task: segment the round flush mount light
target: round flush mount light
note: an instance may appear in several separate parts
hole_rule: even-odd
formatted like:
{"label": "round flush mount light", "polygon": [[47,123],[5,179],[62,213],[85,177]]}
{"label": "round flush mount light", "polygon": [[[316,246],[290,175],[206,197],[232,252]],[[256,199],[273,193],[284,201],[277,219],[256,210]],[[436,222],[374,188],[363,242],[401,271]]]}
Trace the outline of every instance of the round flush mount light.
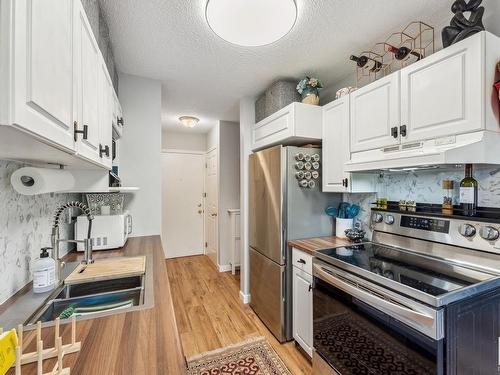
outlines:
{"label": "round flush mount light", "polygon": [[188,128],[192,128],[196,126],[200,120],[198,118],[191,116],[181,116],[183,117],[179,117],[179,120],[182,125]]}
{"label": "round flush mount light", "polygon": [[208,0],[206,7],[206,18],[210,27],[218,36],[227,41],[234,44],[247,47],[263,46],[275,42],[288,34],[295,24],[297,17],[297,8],[295,0]]}

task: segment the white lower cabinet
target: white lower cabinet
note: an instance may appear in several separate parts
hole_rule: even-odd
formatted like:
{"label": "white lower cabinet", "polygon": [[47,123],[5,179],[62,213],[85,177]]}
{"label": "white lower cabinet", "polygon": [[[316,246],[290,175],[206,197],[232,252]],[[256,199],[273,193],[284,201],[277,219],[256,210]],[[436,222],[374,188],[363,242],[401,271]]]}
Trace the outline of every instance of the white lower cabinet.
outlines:
{"label": "white lower cabinet", "polygon": [[[308,355],[312,357],[313,349],[313,300],[312,285],[313,279],[312,275],[302,270],[294,265],[293,268],[293,336],[295,340],[303,349]],[[293,249],[294,252],[300,252],[299,250]]]}

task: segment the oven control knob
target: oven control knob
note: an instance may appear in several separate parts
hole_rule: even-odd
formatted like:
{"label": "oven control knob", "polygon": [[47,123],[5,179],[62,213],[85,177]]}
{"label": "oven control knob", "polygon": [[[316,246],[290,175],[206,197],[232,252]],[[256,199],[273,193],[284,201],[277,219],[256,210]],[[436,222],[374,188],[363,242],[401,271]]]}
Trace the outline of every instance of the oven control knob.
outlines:
{"label": "oven control knob", "polygon": [[470,238],[475,236],[476,234],[476,229],[473,225],[469,224],[463,224],[459,226],[459,232],[463,237]]}
{"label": "oven control knob", "polygon": [[379,213],[374,213],[372,216],[372,222],[377,223],[381,223],[383,220],[383,215]]}
{"label": "oven control knob", "polygon": [[480,236],[485,240],[489,241],[493,241],[497,240],[500,236],[500,232],[496,229],[490,226],[485,226],[480,229]]}
{"label": "oven control knob", "polygon": [[393,215],[386,215],[384,221],[385,223],[389,225],[393,225],[395,221],[395,219]]}

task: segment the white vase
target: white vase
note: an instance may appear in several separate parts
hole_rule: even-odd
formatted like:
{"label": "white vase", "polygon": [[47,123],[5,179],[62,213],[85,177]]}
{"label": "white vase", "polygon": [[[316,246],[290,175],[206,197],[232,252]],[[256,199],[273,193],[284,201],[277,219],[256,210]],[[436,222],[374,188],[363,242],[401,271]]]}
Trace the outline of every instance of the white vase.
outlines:
{"label": "white vase", "polygon": [[352,229],[354,224],[354,219],[348,219],[336,218],[335,222],[336,228],[336,229],[335,233],[337,237],[346,239],[347,237],[345,233],[345,230],[350,229]]}

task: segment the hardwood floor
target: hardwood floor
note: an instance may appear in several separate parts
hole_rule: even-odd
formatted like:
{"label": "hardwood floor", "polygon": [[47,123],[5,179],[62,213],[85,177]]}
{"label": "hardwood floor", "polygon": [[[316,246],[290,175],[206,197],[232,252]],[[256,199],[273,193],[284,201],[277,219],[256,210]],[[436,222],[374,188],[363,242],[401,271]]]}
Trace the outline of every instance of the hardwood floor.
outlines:
{"label": "hardwood floor", "polygon": [[198,256],[167,260],[167,272],[170,283],[177,324],[184,353],[187,358],[197,354],[234,344],[251,337],[260,336],[265,336],[293,374],[298,375],[312,375],[312,369],[310,361],[296,348],[294,343],[280,344],[260,320],[249,306],[242,304],[239,298],[239,277],[235,277],[230,273],[219,273],[214,265],[207,256]]}

